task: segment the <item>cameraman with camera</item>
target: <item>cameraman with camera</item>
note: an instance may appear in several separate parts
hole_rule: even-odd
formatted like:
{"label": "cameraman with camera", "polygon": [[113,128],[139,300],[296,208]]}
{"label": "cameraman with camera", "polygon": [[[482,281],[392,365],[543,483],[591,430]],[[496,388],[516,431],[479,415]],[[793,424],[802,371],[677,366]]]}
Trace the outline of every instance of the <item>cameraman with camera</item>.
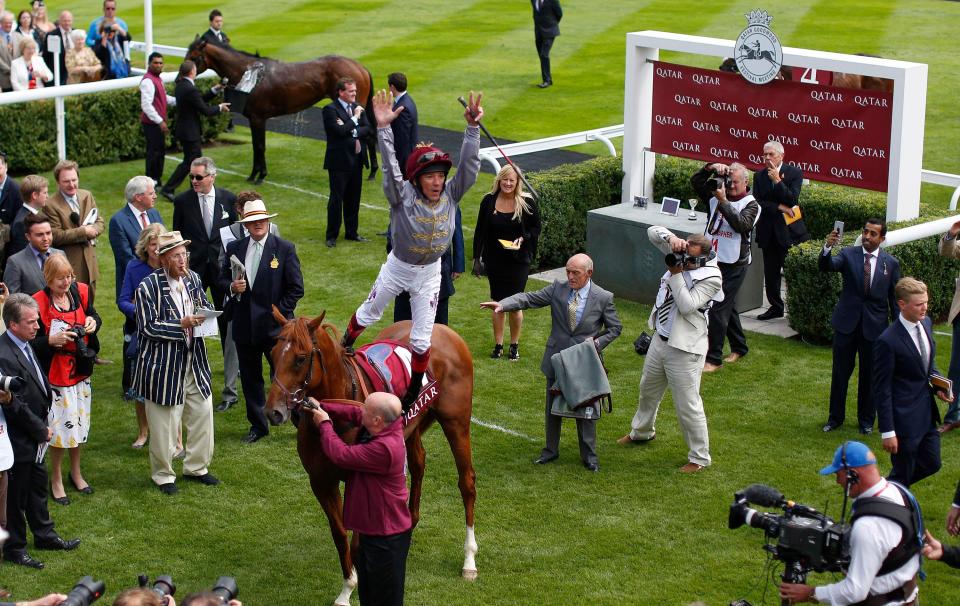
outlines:
{"label": "cameraman with camera", "polygon": [[880,474],[875,456],[864,443],[849,440],[837,448],[832,463],[819,471],[821,475],[836,474],[836,480],[853,500],[849,546],[850,560],[844,580],[833,584],[817,587],[804,584],[781,583],[779,595],[792,603],[815,602],[838,605],[893,606],[908,606],[916,603],[918,595],[916,577],[919,570],[921,544],[919,538],[922,527],[916,502],[906,489],[883,478]]}
{"label": "cameraman with camera", "polygon": [[640,444],[652,441],[656,435],[654,424],[666,387],[670,387],[677,415],[688,446],[688,462],[678,470],[683,473],[694,473],[711,463],[707,424],[699,389],[707,346],[707,314],[713,304],[723,300],[721,273],[707,237],[698,234],[690,235],[685,241],[663,227],[653,226],[648,229],[648,239],[666,254],[667,271],[662,276],[654,308],[647,323],[656,332],[647,352],[640,382],[639,403],[631,424],[631,431],[617,441],[620,445]]}
{"label": "cameraman with camera", "polygon": [[[708,346],[703,372],[716,372],[724,362],[734,363],[748,353],[748,347],[735,306],[738,292],[744,280],[751,261],[751,234],[760,214],[760,206],[749,191],[747,168],[739,163],[729,164],[713,163],[708,164],[691,177],[691,183],[702,201],[709,204],[709,217],[705,234],[711,241],[712,249],[717,253],[717,261],[723,280],[723,299],[712,306],[709,313]],[[731,352],[726,358],[722,358],[724,338],[729,339]]]}

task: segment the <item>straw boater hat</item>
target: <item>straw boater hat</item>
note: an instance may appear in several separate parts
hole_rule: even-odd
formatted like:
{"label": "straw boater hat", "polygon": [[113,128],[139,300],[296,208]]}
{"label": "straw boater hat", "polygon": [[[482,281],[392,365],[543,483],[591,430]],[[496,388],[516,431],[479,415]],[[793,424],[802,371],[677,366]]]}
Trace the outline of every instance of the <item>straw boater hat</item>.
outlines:
{"label": "straw boater hat", "polygon": [[192,240],[184,240],[179,231],[170,231],[172,232],[161,233],[158,237],[158,245],[157,254],[161,255],[171,250],[180,246],[186,246],[190,244]]}
{"label": "straw boater hat", "polygon": [[253,222],[272,218],[277,216],[277,214],[268,214],[264,202],[258,199],[246,202],[244,205],[242,217],[239,222],[244,223]]}

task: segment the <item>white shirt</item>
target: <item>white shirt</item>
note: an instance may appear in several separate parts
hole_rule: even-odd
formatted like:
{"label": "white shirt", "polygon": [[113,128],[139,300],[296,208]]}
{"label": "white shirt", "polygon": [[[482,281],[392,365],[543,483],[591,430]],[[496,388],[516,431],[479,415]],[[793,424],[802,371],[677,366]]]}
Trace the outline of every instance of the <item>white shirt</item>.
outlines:
{"label": "white shirt", "polygon": [[[857,520],[852,527],[850,545],[851,562],[844,581],[816,588],[815,595],[818,602],[835,605],[849,605],[863,600],[870,594],[884,594],[899,588],[917,574],[920,564],[919,557],[914,557],[901,567],[885,575],[877,576],[884,559],[899,543],[902,537],[902,529],[896,522],[876,516],[867,516]],[[882,478],[878,483],[862,493],[857,499],[876,496],[901,505],[905,503],[898,489]],[[888,606],[894,606],[910,603],[918,593],[918,589],[905,601],[888,602]]]}
{"label": "white shirt", "polygon": [[[586,284],[581,289],[574,291],[579,296],[577,308],[575,313],[577,324],[579,324],[581,320],[589,294],[592,281],[588,280]],[[572,292],[567,301],[568,305],[573,299],[574,294]]]}
{"label": "white shirt", "polygon": [[[144,77],[139,84],[140,98],[140,105],[143,112],[152,123],[159,125],[164,121],[153,105],[154,96],[156,91],[154,83],[149,79]],[[168,107],[172,106],[176,106],[176,100],[174,96],[166,95]]]}
{"label": "white shirt", "polygon": [[[911,322],[905,318],[901,313],[898,317],[901,323],[907,331],[911,338],[911,340],[919,353],[921,352],[920,345],[918,338],[923,338],[923,346],[929,359],[931,347],[925,331],[919,322]],[[920,327],[919,335],[916,327]]]}
{"label": "white shirt", "polygon": [[33,214],[36,214],[40,212],[40,209],[35,208],[31,206],[31,205],[27,203],[23,203],[22,206],[27,209],[27,210]]}
{"label": "white shirt", "polygon": [[141,213],[143,213],[146,220],[147,225],[151,224],[151,221],[147,212],[139,209],[131,203],[126,204],[136,218],[138,225],[141,225],[141,229],[143,224],[140,222],[141,217]]}

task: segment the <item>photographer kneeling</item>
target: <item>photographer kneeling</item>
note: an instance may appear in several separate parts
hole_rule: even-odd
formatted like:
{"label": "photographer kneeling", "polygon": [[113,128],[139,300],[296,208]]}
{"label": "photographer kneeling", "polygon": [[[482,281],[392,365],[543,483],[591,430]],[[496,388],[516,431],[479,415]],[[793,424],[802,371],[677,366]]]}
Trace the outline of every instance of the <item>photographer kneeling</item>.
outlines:
{"label": "photographer kneeling", "polygon": [[[920,565],[920,544],[917,538],[916,522],[918,517],[908,492],[880,475],[875,456],[865,444],[849,440],[836,449],[832,464],[819,471],[821,475],[836,474],[836,480],[853,499],[850,538],[850,563],[843,581],[815,588],[805,584],[781,583],[779,595],[792,603],[813,602],[837,605],[894,606],[909,606],[915,604],[919,593],[916,578]],[[899,515],[905,519],[909,529],[893,519]]]}
{"label": "photographer kneeling", "polygon": [[659,225],[648,228],[648,240],[666,254],[667,271],[662,276],[654,308],[647,323],[656,333],[647,351],[640,382],[639,403],[631,424],[631,431],[617,441],[623,445],[648,443],[656,437],[655,419],[666,388],[670,387],[676,411],[688,448],[688,462],[678,470],[683,473],[697,472],[711,463],[706,417],[699,392],[701,376],[708,347],[707,332],[707,314],[712,304],[723,299],[721,273],[707,237],[695,233],[684,240]]}

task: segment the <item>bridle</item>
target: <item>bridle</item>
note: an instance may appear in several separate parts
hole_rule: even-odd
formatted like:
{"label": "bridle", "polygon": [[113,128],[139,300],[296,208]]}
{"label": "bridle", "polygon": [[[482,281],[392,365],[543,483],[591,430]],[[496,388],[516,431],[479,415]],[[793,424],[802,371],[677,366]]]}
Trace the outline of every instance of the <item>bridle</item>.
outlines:
{"label": "bridle", "polygon": [[298,388],[291,390],[284,385],[275,374],[274,378],[274,382],[280,389],[283,395],[283,402],[288,411],[295,412],[303,408],[314,410],[316,406],[308,401],[306,396],[307,391],[313,380],[314,357],[319,358],[320,370],[324,371],[322,353],[319,348],[316,335],[313,331],[309,331],[311,336],[312,344],[312,348],[309,353],[307,373]]}

